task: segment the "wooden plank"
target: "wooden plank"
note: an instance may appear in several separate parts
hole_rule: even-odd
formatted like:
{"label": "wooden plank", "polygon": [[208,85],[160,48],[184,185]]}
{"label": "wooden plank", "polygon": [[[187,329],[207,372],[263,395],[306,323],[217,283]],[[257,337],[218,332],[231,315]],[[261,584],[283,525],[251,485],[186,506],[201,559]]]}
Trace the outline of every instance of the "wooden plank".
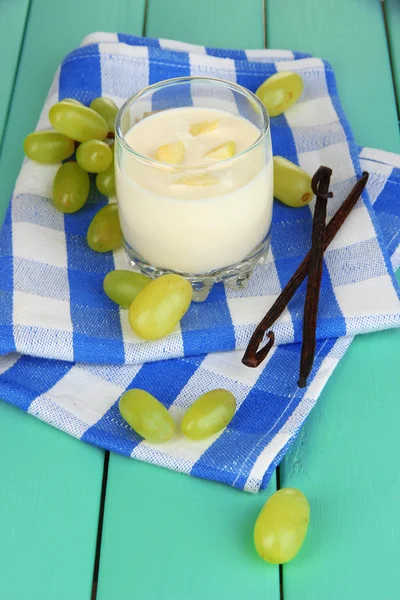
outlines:
{"label": "wooden plank", "polygon": [[0,96],[0,150],[3,136],[5,123],[10,101],[23,38],[30,0],[14,0],[11,2],[2,2],[0,9],[0,54],[3,58],[0,62],[0,77],[2,92]]}
{"label": "wooden plank", "polygon": [[397,93],[397,99],[398,111],[400,114],[400,3],[396,0],[385,0],[385,10],[389,39],[390,49],[392,64],[392,71]]}
{"label": "wooden plank", "polygon": [[81,443],[15,408],[0,401],[0,528],[1,532],[0,557],[0,581],[1,597],[11,600],[39,599],[44,600],[89,600],[91,590],[104,452],[98,449],[86,447]]}
{"label": "wooden plank", "polygon": [[358,143],[363,146],[370,146],[396,152],[400,152],[399,128],[393,125],[397,120],[391,72],[380,0],[335,0],[335,2],[322,2],[318,0],[267,0],[267,39],[269,47],[278,47],[307,52],[327,60],[332,64],[335,70],[339,92],[346,112]]}
{"label": "wooden plank", "polygon": [[310,499],[312,510],[310,531],[304,549],[298,559],[283,566],[284,600],[322,600],[384,598],[388,600],[397,600],[400,583],[398,541],[400,533],[400,520],[398,506],[400,483],[397,473],[399,449],[398,426],[400,415],[399,399],[400,379],[398,360],[400,348],[400,330],[357,337],[337,369],[292,450],[281,466],[281,486],[300,488]]}
{"label": "wooden plank", "polygon": [[[297,441],[281,466],[281,485],[297,487],[303,490],[311,501],[312,511],[310,532],[304,549],[296,560],[283,567],[284,600],[327,600],[369,598],[384,598],[390,600],[397,598],[400,584],[398,538],[400,534],[400,519],[396,500],[400,493],[400,482],[393,470],[399,451],[397,424],[400,418],[399,397],[400,376],[398,365],[400,334],[399,330],[358,337],[333,375]],[[399,150],[397,121],[384,28],[379,2],[337,0],[333,3],[321,3],[316,0],[287,0],[283,9],[282,2],[270,0],[267,5],[267,38],[271,46],[292,47],[326,57],[334,66],[344,107],[359,143],[391,150]]]}
{"label": "wooden plank", "polygon": [[[0,597],[9,600],[89,600],[92,581],[104,455],[103,451],[87,446],[19,411],[0,402],[0,527],[1,533],[0,556]],[[111,3],[106,0],[71,0],[61,3],[50,0],[33,0],[10,112],[6,128],[0,164],[0,220],[3,214],[23,157],[22,142],[25,135],[34,128],[55,71],[64,54],[78,45],[83,37],[94,30],[108,30],[115,31],[127,29],[132,33],[141,33],[144,14],[144,0],[136,0],[133,8],[131,0],[121,0]]]}
{"label": "wooden plank", "polygon": [[266,565],[255,554],[252,535],[255,520],[268,494],[272,492],[273,484],[267,492],[257,496],[244,493],[220,484],[204,481],[111,454],[106,499],[97,600],[125,600],[129,598],[144,598],[148,600],[192,600],[240,598],[279,599],[279,576],[277,567]]}
{"label": "wooden plank", "polygon": [[264,33],[263,0],[248,0],[244,3],[240,0],[192,0],[188,2],[184,0],[149,0],[145,35],[152,37],[159,37],[215,47],[236,48],[264,48]]}
{"label": "wooden plank", "polygon": [[[111,454],[109,469],[97,600],[122,600],[135,597],[150,600],[195,600],[229,598],[258,598],[279,599],[279,573],[277,567],[265,565],[256,555],[252,541],[252,531],[256,517],[267,497],[275,488],[275,478],[268,489],[256,497],[221,485],[202,481]],[[191,2],[184,0],[150,0],[146,31],[147,35],[227,47],[263,46],[262,23],[262,2],[253,0],[247,3],[225,0],[217,3],[210,0]]]}

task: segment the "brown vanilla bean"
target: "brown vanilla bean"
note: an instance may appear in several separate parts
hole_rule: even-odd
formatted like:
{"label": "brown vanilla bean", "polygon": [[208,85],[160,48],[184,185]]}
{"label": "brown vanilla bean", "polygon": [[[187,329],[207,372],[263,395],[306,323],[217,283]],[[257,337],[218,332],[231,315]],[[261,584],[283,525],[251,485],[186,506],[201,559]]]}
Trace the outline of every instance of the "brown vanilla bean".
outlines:
{"label": "brown vanilla bean", "polygon": [[312,234],[312,242],[310,254],[306,295],[304,307],[303,328],[300,368],[300,375],[298,383],[299,387],[302,388],[307,386],[307,379],[311,371],[314,360],[316,344],[316,332],[318,309],[323,266],[324,245],[326,226],[327,198],[333,196],[329,191],[329,186],[332,173],[332,169],[321,166],[315,174],[312,180],[312,189],[316,196],[316,203],[314,212]]}
{"label": "brown vanilla bean", "polygon": [[[242,360],[244,365],[255,368],[264,360],[268,353],[270,348],[269,343],[258,351],[258,349],[264,338],[266,332],[281,315],[307,275],[310,258],[310,251],[303,260],[282,291],[272,306],[256,328],[249,342]],[[334,238],[360,197],[367,183],[369,175],[367,172],[363,172],[362,177],[356,183],[340,207],[327,225],[325,234],[324,251]]]}

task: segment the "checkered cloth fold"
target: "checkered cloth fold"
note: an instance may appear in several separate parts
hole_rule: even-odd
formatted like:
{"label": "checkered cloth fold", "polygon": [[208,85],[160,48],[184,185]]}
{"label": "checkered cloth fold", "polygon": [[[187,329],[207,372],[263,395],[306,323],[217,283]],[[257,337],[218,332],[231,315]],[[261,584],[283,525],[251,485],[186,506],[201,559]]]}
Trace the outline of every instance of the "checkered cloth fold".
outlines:
{"label": "checkered cloth fold", "polygon": [[[96,211],[108,201],[92,188],[88,203],[78,214],[64,215],[56,211],[49,200],[56,166],[44,166],[24,160],[2,231],[0,249],[0,397],[80,439],[123,454],[250,491],[265,487],[273,470],[287,450],[336,365],[356,334],[400,326],[400,301],[392,268],[400,265],[400,158],[396,155],[357,147],[341,107],[331,66],[323,61],[297,52],[266,50],[232,51],[193,46],[177,42],[103,33],[88,36],[81,47],[68,55],[56,75],[38,124],[38,130],[49,127],[47,111],[59,98],[74,97],[87,104],[100,94],[113,98],[118,105],[146,85],[174,76],[209,75],[234,81],[254,91],[271,74],[288,69],[300,73],[306,85],[301,100],[284,115],[270,119],[274,153],[283,155],[313,173],[321,163],[333,168],[332,199],[329,203],[329,218],[334,213],[364,168],[372,174],[366,192],[325,254],[316,357],[308,389],[300,390],[297,385],[305,285],[301,287],[274,328],[277,344],[263,365],[252,371],[239,362],[252,332],[309,249],[313,206],[295,210],[275,202],[270,257],[264,265],[258,267],[245,291],[238,292],[217,284],[204,304],[193,304],[174,333],[157,343],[140,341],[128,327],[126,311],[118,309],[102,292],[103,275],[111,269],[127,267],[123,251],[99,255],[88,249],[85,239],[87,227]],[[233,390],[239,409],[226,431],[204,442],[188,442],[179,433],[168,443],[158,447],[142,441],[120,418],[116,401],[125,388],[145,388],[164,402],[178,422],[186,408],[202,393],[218,386]]]}

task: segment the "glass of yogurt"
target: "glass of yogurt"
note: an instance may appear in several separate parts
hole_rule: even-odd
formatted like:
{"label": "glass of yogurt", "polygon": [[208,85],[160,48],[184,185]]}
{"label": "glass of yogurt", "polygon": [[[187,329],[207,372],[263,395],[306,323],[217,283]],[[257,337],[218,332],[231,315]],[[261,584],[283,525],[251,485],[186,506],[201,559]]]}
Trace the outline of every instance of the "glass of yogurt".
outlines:
{"label": "glass of yogurt", "polygon": [[236,288],[243,287],[257,263],[264,260],[268,252],[273,200],[273,170],[269,118],[264,106],[253,93],[232,82],[206,77],[185,77],[164,81],[147,87],[129,99],[119,111],[116,124],[115,156],[117,199],[126,252],[132,264],[151,277],[171,272],[180,274],[191,282],[194,292],[194,300],[203,301],[215,282],[222,281]]}

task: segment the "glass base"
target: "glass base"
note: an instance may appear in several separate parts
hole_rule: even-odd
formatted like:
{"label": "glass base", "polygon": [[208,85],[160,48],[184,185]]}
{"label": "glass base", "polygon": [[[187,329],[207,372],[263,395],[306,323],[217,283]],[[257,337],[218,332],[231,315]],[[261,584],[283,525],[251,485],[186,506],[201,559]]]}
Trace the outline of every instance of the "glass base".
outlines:
{"label": "glass base", "polygon": [[268,235],[259,246],[241,262],[206,273],[197,275],[188,273],[179,272],[172,270],[159,268],[149,264],[139,255],[133,250],[131,246],[125,243],[125,250],[129,261],[134,268],[138,268],[143,274],[153,279],[165,274],[176,273],[187,279],[192,285],[194,302],[201,302],[205,301],[214,284],[221,281],[234,290],[240,290],[244,288],[249,280],[256,265],[264,262],[268,254],[270,245],[270,236]]}

